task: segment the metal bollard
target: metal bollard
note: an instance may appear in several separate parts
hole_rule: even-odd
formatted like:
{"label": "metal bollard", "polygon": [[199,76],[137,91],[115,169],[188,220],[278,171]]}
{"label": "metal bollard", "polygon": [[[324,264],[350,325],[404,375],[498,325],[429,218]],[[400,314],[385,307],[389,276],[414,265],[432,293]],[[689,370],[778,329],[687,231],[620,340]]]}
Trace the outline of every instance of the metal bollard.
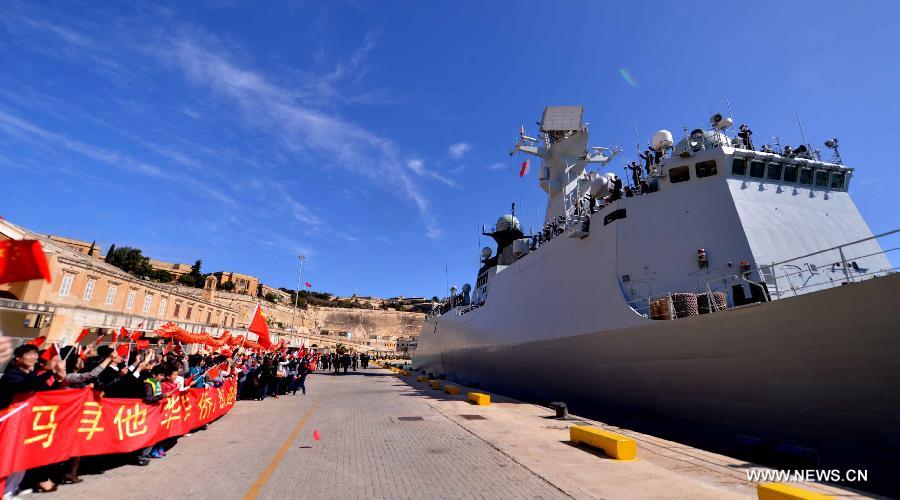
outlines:
{"label": "metal bollard", "polygon": [[556,411],[556,419],[564,419],[568,418],[568,412],[567,405],[563,402],[552,402],[549,406]]}

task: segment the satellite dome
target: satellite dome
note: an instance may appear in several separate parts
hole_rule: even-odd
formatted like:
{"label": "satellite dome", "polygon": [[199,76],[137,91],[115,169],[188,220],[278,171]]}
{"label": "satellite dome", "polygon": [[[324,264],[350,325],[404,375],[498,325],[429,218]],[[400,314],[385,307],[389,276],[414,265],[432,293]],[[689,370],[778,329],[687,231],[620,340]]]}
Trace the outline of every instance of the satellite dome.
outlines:
{"label": "satellite dome", "polygon": [[510,214],[504,214],[497,220],[496,227],[496,231],[521,230],[521,226],[517,218]]}
{"label": "satellite dome", "polygon": [[655,150],[659,150],[672,147],[673,143],[673,137],[671,132],[667,130],[663,129],[656,132],[652,137],[652,148]]}

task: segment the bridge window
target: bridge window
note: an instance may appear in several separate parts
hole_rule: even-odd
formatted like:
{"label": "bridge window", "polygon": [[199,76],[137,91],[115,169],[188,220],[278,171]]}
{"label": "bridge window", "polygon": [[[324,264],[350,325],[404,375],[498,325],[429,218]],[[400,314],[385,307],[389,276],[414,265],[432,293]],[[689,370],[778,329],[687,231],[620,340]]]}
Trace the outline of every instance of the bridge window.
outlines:
{"label": "bridge window", "polygon": [[822,170],[817,170],[815,173],[815,185],[818,187],[827,187],[829,178],[829,172]]}
{"label": "bridge window", "polygon": [[797,181],[798,173],[798,167],[794,165],[785,165],[783,173],[783,181],[793,183]]}
{"label": "bridge window", "polygon": [[759,178],[763,178],[765,171],[765,163],[762,161],[757,161],[755,160],[750,162],[750,171],[749,173],[750,177]]}
{"label": "bridge window", "polygon": [[742,158],[734,158],[732,161],[732,171],[731,171],[733,175],[738,175],[742,176],[746,174],[746,160]]}
{"label": "bridge window", "polygon": [[718,174],[717,173],[717,165],[715,160],[706,160],[708,161],[698,162],[695,166],[695,170],[697,178],[702,178]]}
{"label": "bridge window", "polygon": [[780,163],[769,163],[767,169],[767,179],[771,180],[780,181],[781,179],[782,169],[783,165]]}
{"label": "bridge window", "polygon": [[845,183],[846,179],[845,172],[835,172],[831,174],[831,179],[830,188],[837,190],[845,190]]}
{"label": "bridge window", "polygon": [[690,180],[690,174],[689,167],[686,165],[682,166],[676,167],[669,169],[669,179],[671,183],[677,183],[686,181]]}
{"label": "bridge window", "polygon": [[813,180],[813,173],[812,169],[808,168],[800,168],[800,178],[799,182],[804,185],[808,185],[812,184]]}

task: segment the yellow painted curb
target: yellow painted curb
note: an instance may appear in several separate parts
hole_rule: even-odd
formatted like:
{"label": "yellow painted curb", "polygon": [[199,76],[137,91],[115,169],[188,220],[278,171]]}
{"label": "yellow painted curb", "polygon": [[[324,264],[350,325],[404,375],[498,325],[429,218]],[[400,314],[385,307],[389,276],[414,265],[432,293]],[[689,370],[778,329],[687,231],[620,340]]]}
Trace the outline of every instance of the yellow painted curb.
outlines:
{"label": "yellow painted curb", "polygon": [[427,382],[430,380],[429,377],[425,376],[417,376],[416,381],[419,382]]}
{"label": "yellow painted curb", "polygon": [[606,455],[618,460],[631,460],[637,457],[637,447],[634,440],[626,436],[592,426],[570,426],[570,441],[576,444],[583,443],[596,448],[603,450]]}
{"label": "yellow painted curb", "polygon": [[476,405],[491,405],[490,396],[487,394],[479,393],[475,392],[469,392],[466,399]]}
{"label": "yellow painted curb", "polygon": [[789,485],[782,483],[765,483],[757,485],[757,492],[759,500],[818,500],[832,498],[831,496],[818,493],[798,487]]}
{"label": "yellow painted curb", "polygon": [[446,394],[454,395],[458,395],[460,392],[459,388],[455,386],[451,385],[445,385],[444,389]]}

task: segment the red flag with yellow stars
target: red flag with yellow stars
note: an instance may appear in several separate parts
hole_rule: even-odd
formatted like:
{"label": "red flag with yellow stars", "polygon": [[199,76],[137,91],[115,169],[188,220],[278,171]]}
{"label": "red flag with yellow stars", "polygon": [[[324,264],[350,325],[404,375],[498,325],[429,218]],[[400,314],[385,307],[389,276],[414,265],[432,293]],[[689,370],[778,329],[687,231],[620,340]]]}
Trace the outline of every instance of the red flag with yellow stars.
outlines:
{"label": "red flag with yellow stars", "polygon": [[271,343],[266,317],[263,312],[261,306],[257,304],[251,323],[248,327],[248,331],[255,333],[259,336],[258,343],[265,348],[270,348],[272,344]]}
{"label": "red flag with yellow stars", "polygon": [[0,242],[0,283],[23,281],[42,278],[49,282],[51,281],[51,276],[45,255],[38,240],[6,240]]}

